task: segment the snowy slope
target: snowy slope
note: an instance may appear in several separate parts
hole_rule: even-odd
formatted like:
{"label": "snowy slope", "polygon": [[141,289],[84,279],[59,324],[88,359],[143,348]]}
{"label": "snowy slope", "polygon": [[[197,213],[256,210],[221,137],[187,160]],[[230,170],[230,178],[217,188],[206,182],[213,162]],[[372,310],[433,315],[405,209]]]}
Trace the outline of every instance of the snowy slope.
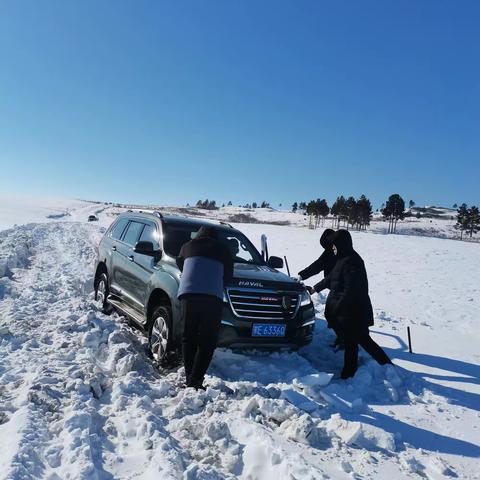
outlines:
{"label": "snowy slope", "polygon": [[[269,208],[262,208],[250,209],[232,206],[211,210],[198,209],[193,207],[184,207],[125,205],[118,205],[117,207],[108,209],[108,213],[120,213],[128,208],[153,209],[157,208],[165,213],[169,213],[207,218],[234,223],[250,224],[255,223],[278,225],[302,226],[306,228],[310,228],[310,218],[300,211],[295,213],[286,210]],[[397,224],[397,234],[456,239],[460,239],[460,232],[454,228],[455,224],[456,210],[436,207],[415,207],[405,219]],[[372,233],[383,234],[388,233],[388,223],[379,212],[374,212],[368,231]],[[334,226],[334,218],[328,217],[321,223],[320,228],[328,228]],[[471,239],[465,235],[465,240],[480,241],[480,232]],[[415,217],[417,213],[421,214],[420,218]]]}
{"label": "snowy slope", "polygon": [[76,200],[70,200],[50,198],[40,198],[7,194],[0,194],[0,230],[5,229],[17,224],[19,225],[31,222],[36,222],[41,221],[45,222],[66,219],[75,219],[69,217],[74,216],[89,210],[98,210],[101,206]]}
{"label": "snowy slope", "polygon": [[[228,206],[213,210],[200,209],[193,207],[179,207],[152,205],[110,204],[99,202],[90,202],[77,200],[43,199],[0,194],[0,230],[19,224],[37,221],[74,220],[85,220],[91,214],[112,219],[120,213],[128,209],[159,210],[167,214],[177,214],[205,218],[232,223],[251,224],[266,224],[286,226],[302,226],[308,229],[312,220],[301,211],[294,213],[286,209],[264,208],[249,209],[242,207]],[[397,234],[456,239],[460,239],[460,232],[454,228],[456,211],[451,209],[436,207],[415,207],[409,210],[412,215],[397,223]],[[371,224],[367,231],[371,233],[387,234],[388,224],[379,212],[373,212]],[[330,228],[335,223],[333,218],[327,217],[318,228]],[[467,235],[463,240],[480,242],[480,233],[476,233],[471,240]],[[421,218],[416,218],[417,213],[421,213]]]}
{"label": "snowy slope", "polygon": [[[84,478],[210,479],[221,478],[263,479],[378,478],[477,478],[480,453],[480,382],[478,320],[480,316],[480,245],[439,239],[354,233],[355,246],[364,258],[369,274],[376,319],[375,339],[387,349],[397,367],[380,367],[365,356],[355,379],[344,382],[337,379],[343,358],[328,347],[333,338],[323,322],[324,296],[316,298],[317,326],[314,343],[298,351],[277,353],[216,351],[210,372],[207,393],[182,389],[183,371],[157,372],[145,354],[145,338],[116,315],[108,317],[96,311],[92,302],[92,271],[95,246],[117,209],[81,202],[77,206],[60,205],[70,216],[46,220],[43,209],[27,212],[25,206],[20,215],[37,222],[0,231],[0,478]],[[298,227],[244,224],[238,226],[258,245],[261,232],[268,234],[270,254],[287,255],[291,270],[295,273],[316,257],[320,232]],[[412,327],[414,354],[410,355],[405,344],[407,326]],[[101,221],[87,224],[87,215],[96,212]]]}

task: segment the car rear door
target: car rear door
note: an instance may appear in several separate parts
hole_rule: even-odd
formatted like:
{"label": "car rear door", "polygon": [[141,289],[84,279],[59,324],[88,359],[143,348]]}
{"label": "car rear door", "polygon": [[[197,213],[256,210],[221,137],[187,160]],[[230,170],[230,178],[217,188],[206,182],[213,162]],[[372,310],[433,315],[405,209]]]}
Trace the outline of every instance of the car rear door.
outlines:
{"label": "car rear door", "polygon": [[119,288],[117,284],[116,273],[118,263],[121,259],[121,256],[117,253],[118,245],[129,222],[128,218],[123,217],[118,219],[113,226],[110,231],[107,238],[105,253],[106,253],[106,260],[109,279],[109,287],[111,292],[115,294],[119,293]]}

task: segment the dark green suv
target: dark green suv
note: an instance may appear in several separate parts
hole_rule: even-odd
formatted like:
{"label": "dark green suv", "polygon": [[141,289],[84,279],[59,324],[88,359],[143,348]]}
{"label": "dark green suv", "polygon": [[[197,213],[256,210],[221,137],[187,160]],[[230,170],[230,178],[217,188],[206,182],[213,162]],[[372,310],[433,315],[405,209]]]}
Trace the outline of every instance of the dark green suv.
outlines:
{"label": "dark green suv", "polygon": [[129,317],[147,332],[152,355],[157,362],[161,362],[169,352],[179,348],[183,327],[181,323],[177,293],[181,274],[175,261],[182,245],[194,237],[201,226],[208,224],[216,229],[219,237],[229,248],[234,259],[234,278],[224,289],[224,311],[218,345],[233,348],[292,348],[307,344],[311,341],[315,323],[315,314],[310,296],[303,285],[275,269],[284,267],[282,259],[277,257],[267,257],[267,248],[261,255],[244,234],[226,223],[217,223],[179,216],[165,216],[158,212],[128,212],[120,215],[107,230],[98,247],[94,276],[95,298],[102,310],[107,313],[114,308]]}

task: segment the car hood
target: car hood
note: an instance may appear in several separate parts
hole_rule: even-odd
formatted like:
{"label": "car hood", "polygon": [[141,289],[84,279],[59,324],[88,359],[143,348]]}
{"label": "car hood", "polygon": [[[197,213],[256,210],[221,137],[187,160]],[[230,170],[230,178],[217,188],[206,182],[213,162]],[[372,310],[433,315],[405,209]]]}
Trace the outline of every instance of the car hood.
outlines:
{"label": "car hood", "polygon": [[229,286],[234,286],[252,288],[280,288],[289,290],[300,291],[305,288],[298,282],[285,274],[265,265],[257,265],[236,263],[234,267],[234,275],[233,280]]}

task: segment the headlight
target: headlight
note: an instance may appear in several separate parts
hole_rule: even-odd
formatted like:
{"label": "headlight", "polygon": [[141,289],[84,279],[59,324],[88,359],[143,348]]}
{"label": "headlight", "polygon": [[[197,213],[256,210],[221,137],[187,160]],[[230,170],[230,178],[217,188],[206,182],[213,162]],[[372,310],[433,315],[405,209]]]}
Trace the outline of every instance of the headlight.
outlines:
{"label": "headlight", "polygon": [[303,307],[311,304],[312,302],[311,297],[307,290],[305,290],[301,293],[300,298],[300,306]]}
{"label": "headlight", "polygon": [[228,303],[228,300],[227,295],[224,289],[223,296],[223,301],[224,303]]}

